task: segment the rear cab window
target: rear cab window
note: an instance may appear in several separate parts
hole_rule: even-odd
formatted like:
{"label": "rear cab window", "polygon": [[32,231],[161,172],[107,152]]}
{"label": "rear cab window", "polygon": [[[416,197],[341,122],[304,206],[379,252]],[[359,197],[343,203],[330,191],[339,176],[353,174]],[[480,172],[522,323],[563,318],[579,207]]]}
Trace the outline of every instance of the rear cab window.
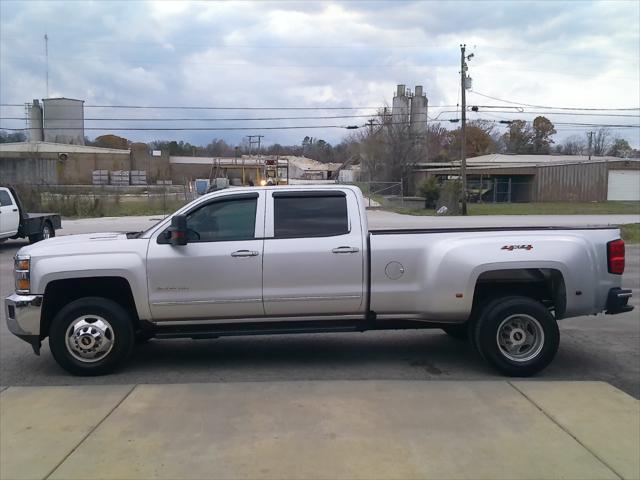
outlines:
{"label": "rear cab window", "polygon": [[274,238],[290,238],[323,237],[343,235],[350,233],[346,194],[341,191],[321,191],[317,192],[301,191],[293,191],[289,192],[273,192],[274,226]]}

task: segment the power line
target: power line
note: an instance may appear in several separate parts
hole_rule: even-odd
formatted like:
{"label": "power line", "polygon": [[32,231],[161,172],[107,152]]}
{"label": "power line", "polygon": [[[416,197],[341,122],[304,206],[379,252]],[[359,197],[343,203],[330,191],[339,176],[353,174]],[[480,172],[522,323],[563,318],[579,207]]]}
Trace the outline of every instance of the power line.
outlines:
{"label": "power line", "polygon": [[[365,107],[277,107],[224,107],[202,106],[158,106],[152,105],[148,106],[140,105],[90,105],[84,105],[84,108],[105,108],[128,109],[171,109],[194,110],[304,110],[376,110],[382,107],[363,106]],[[18,104],[2,103],[0,106],[5,107],[24,107],[24,104]],[[56,104],[56,108],[65,108],[66,106]],[[68,108],[77,108],[75,105]]]}
{"label": "power line", "polygon": [[[243,127],[195,127],[191,128],[185,127],[160,127],[156,128],[142,127],[134,127],[128,128],[124,127],[109,128],[111,127],[92,127],[84,128],[85,131],[231,131],[262,130],[278,130],[301,129],[317,129],[328,128],[351,129],[355,129],[363,127],[363,125],[311,125],[309,126],[265,126]],[[36,127],[28,128],[8,128],[0,126],[0,130],[15,131],[33,130]],[[78,130],[77,128],[69,127],[64,127],[60,128],[55,128],[55,130]]]}
{"label": "power line", "polygon": [[[145,121],[151,122],[164,121],[201,121],[206,122],[210,121],[214,122],[219,121],[262,121],[285,120],[306,120],[329,119],[364,118],[369,118],[375,115],[337,115],[333,116],[308,116],[286,117],[231,117],[209,118],[188,117],[160,118],[147,118],[102,117],[68,118],[46,118],[50,121],[61,121],[65,120],[74,121]],[[490,113],[525,114],[538,114],[547,115],[570,116],[609,117],[640,118],[640,114],[619,114],[597,113],[574,112],[532,111],[520,110],[516,111],[506,110],[492,110],[479,112],[472,110],[467,109],[468,113],[481,113],[488,116]],[[444,110],[434,117],[428,117],[432,121],[437,121],[442,114],[458,112],[456,110]],[[0,120],[25,120],[24,116],[20,117],[0,117]],[[486,108],[491,106],[478,106]],[[424,115],[424,113],[418,113],[418,115]]]}
{"label": "power line", "polygon": [[[84,105],[84,108],[106,108],[129,109],[172,109],[195,110],[286,110],[299,110],[303,111],[328,110],[379,110],[383,108],[379,106],[343,107],[337,107],[333,106],[327,107],[220,107],[198,106],[153,106],[131,105],[90,105]],[[458,105],[429,105],[429,108],[450,108],[455,107]],[[19,107],[24,108],[24,104],[12,104],[6,103],[0,105],[3,107]],[[56,108],[64,108],[67,106],[56,105]],[[75,106],[70,106],[67,108],[78,108]]]}
{"label": "power line", "polygon": [[536,108],[550,109],[565,110],[600,111],[629,111],[640,110],[640,107],[626,108],[605,108],[583,107],[562,107],[546,106],[536,105],[519,102],[511,101],[480,93],[471,89],[471,92],[477,95],[495,100],[501,101],[507,103],[524,106]]}
{"label": "power line", "polygon": [[[631,128],[640,129],[640,126],[631,124],[605,124],[589,123],[567,122],[552,122],[554,126],[565,126],[588,127],[618,128]],[[533,120],[528,120],[516,119],[512,120],[506,119],[497,120],[484,118],[476,118],[475,121],[483,121],[491,123],[500,123],[506,125],[516,121],[521,121],[528,124],[532,124]],[[460,118],[449,118],[440,120],[444,122],[458,122]],[[490,115],[489,113],[485,113],[486,115]],[[501,117],[495,117],[499,119]]]}
{"label": "power line", "polygon": [[[533,111],[528,111],[524,110],[520,111],[498,110],[492,110],[489,112],[493,113],[524,114],[541,114],[569,116],[586,116],[617,117],[621,117],[640,118],[640,114],[618,114],[596,113],[573,112]],[[480,112],[486,114],[488,112]],[[472,112],[473,113],[480,113],[478,112]]]}
{"label": "power line", "polygon": [[[73,121],[145,121],[153,122],[158,121],[249,121],[261,121],[284,120],[306,120],[329,119],[362,118],[369,118],[374,115],[340,115],[336,116],[326,116],[282,117],[274,117],[232,118],[170,118],[108,118],[104,117],[86,118],[77,118],[73,119],[65,118],[46,118],[50,121],[62,121],[66,120]],[[0,120],[24,120],[26,117],[0,117]],[[420,115],[424,115],[422,112]]]}
{"label": "power line", "polygon": [[[239,127],[85,127],[84,130],[89,131],[211,131],[258,130],[274,130],[307,129],[336,128],[345,129],[354,129],[366,127],[368,125],[365,124],[361,125],[329,125],[265,126]],[[554,126],[592,127],[611,128],[640,128],[636,125],[624,124],[605,124],[589,123],[567,122],[555,122]],[[492,123],[509,124],[514,121],[518,120],[500,120],[481,118],[475,119]],[[0,126],[0,130],[15,131],[22,131],[31,130],[37,127],[27,128],[9,128]],[[59,130],[78,130],[74,127],[62,127],[54,129]],[[393,122],[394,125],[403,124],[410,124],[410,122]],[[443,119],[443,121],[459,121],[459,119]],[[520,120],[525,123],[530,124],[534,121],[526,120]]]}

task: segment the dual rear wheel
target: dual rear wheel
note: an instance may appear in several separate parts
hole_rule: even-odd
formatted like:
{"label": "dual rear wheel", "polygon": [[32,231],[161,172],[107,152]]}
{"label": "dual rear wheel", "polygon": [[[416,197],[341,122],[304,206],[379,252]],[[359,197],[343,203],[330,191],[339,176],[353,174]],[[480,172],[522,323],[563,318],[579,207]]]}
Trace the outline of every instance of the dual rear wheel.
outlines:
{"label": "dual rear wheel", "polygon": [[559,329],[555,319],[544,305],[532,298],[521,296],[510,296],[495,299],[489,302],[474,319],[467,323],[449,326],[444,329],[446,333],[455,338],[467,338],[483,359],[505,375],[519,377],[531,376],[545,368],[555,358],[559,345]]}

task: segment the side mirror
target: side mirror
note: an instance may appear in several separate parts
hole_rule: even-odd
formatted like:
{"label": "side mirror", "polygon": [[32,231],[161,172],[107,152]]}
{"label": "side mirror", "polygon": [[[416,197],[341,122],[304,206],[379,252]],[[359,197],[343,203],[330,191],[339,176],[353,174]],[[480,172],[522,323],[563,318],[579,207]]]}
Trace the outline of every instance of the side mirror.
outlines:
{"label": "side mirror", "polygon": [[172,219],[170,231],[170,244],[176,246],[181,245],[185,245],[188,243],[187,238],[187,220],[185,215],[175,215]]}

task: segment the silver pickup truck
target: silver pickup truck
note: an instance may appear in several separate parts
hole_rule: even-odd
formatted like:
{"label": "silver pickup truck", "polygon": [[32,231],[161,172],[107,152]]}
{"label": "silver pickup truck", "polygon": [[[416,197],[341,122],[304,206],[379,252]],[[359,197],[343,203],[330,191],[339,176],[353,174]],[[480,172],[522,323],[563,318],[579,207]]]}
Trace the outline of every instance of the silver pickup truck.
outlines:
{"label": "silver pickup truck", "polygon": [[506,375],[529,376],[549,365],[559,346],[558,320],[573,316],[630,311],[631,291],[620,289],[625,258],[624,245],[617,228],[475,228],[408,230],[369,230],[361,191],[353,186],[329,186],[238,188],[222,190],[199,198],[144,232],[91,234],[56,237],[20,249],[15,258],[16,293],[5,300],[8,328],[39,352],[42,340],[49,336],[50,351],[61,366],[72,374],[93,375],[109,373],[124,363],[137,341],[153,338],[211,338],[234,335],[364,331],[382,329],[441,328],[454,337],[466,337],[483,358]]}

